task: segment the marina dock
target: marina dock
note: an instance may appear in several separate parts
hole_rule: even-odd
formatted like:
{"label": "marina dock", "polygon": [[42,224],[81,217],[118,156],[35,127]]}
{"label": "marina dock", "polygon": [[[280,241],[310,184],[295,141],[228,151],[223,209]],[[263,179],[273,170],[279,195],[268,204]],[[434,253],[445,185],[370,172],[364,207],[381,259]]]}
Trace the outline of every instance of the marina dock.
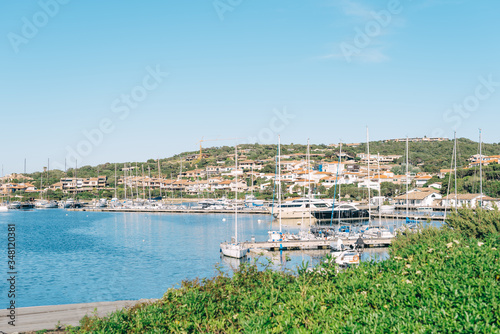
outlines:
{"label": "marina dock", "polygon": [[[196,209],[151,209],[143,208],[145,209],[125,208],[97,208],[83,207],[85,208],[67,209],[69,211],[79,211],[102,212],[129,212],[152,213],[176,213],[183,214],[181,213],[194,214],[234,214],[234,209],[216,209],[212,210]],[[240,214],[269,214],[268,210],[262,209],[239,209],[238,212]]]}
{"label": "marina dock", "polygon": [[[390,219],[401,220],[405,221],[407,217],[411,220],[426,221],[429,219],[433,221],[444,221],[445,217],[444,216],[432,215],[417,215],[413,214],[408,216],[404,214],[390,213],[392,214],[383,214],[381,215],[382,219]],[[377,218],[376,214],[371,217],[373,217]]]}
{"label": "marina dock", "polygon": [[[257,253],[260,250],[278,251],[279,250],[298,250],[321,249],[330,249],[331,245],[334,241],[330,239],[326,240],[291,240],[271,242],[272,241],[258,242],[245,242],[242,244]],[[392,240],[391,238],[367,238],[363,240],[365,247],[386,247],[390,245]],[[353,239],[341,238],[342,242],[347,246],[354,246],[358,239]]]}

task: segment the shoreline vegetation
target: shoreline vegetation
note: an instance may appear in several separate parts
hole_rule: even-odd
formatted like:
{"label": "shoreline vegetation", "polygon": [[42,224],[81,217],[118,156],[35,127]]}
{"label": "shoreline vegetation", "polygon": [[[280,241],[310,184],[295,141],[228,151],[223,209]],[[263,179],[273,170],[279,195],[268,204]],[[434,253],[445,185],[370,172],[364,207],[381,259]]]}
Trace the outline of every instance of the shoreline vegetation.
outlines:
{"label": "shoreline vegetation", "polygon": [[309,270],[307,263],[297,268],[296,272],[282,272],[269,269],[259,270],[255,264],[244,264],[230,276],[221,272],[215,278],[184,281],[181,287],[169,289],[160,300],[117,311],[107,317],[83,317],[79,326],[65,328],[68,333],[187,333],[204,332],[217,333],[258,332],[281,333],[285,332],[378,333],[395,332],[416,333],[439,332],[500,333],[500,211],[460,209],[450,215],[445,226],[438,228],[426,228],[419,233],[397,236],[390,249],[390,258],[386,261],[361,263],[358,267],[339,272],[329,260]]}

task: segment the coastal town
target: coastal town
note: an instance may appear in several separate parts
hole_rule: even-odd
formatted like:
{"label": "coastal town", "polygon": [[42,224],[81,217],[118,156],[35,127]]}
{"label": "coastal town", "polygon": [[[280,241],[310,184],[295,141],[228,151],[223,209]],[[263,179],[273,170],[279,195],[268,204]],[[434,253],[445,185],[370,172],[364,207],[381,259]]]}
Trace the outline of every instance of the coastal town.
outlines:
{"label": "coastal town", "polygon": [[38,0],[34,1],[4,1],[0,15],[2,70],[0,182],[0,270],[0,334],[73,333],[500,333],[500,131],[500,44],[495,42],[500,26],[498,1],[402,1],[398,0],[268,1],[219,0],[197,1],[99,1]]}
{"label": "coastal town", "polygon": [[[389,204],[414,207],[451,207],[462,206],[475,207],[480,197],[484,207],[492,207],[500,203],[500,198],[471,191],[451,191],[443,188],[443,181],[447,184],[447,176],[454,173],[454,169],[442,168],[434,172],[425,172],[420,167],[426,163],[411,165],[407,174],[404,169],[404,154],[382,154],[352,153],[352,149],[361,147],[360,142],[342,145],[334,144],[324,148],[316,148],[308,152],[293,153],[293,148],[281,155],[279,180],[277,175],[276,158],[249,159],[255,149],[250,148],[240,149],[238,167],[233,166],[234,154],[222,154],[215,148],[212,153],[185,154],[181,161],[166,160],[162,165],[174,165],[179,174],[164,178],[158,162],[121,164],[118,170],[115,164],[106,164],[111,173],[100,175],[97,167],[97,174],[89,177],[76,177],[80,170],[60,171],[51,171],[45,168],[43,172],[31,174],[10,174],[0,178],[0,192],[4,200],[49,199],[60,200],[71,197],[79,197],[84,201],[95,201],[101,199],[149,199],[153,197],[162,199],[177,198],[191,199],[233,197],[236,190],[242,196],[251,194],[260,199],[271,200],[276,181],[281,181],[283,198],[290,200],[305,196],[313,196],[319,198],[333,198],[333,190],[338,188],[336,195],[338,199],[351,202],[367,203],[367,189],[372,191],[371,204]],[[476,171],[476,182],[479,165],[485,168],[499,163],[500,155],[483,155],[475,154],[469,156],[459,171]],[[444,138],[424,138],[408,138],[411,143],[451,142]],[[384,140],[384,142],[404,143],[406,139]],[[64,175],[55,180],[54,175]]]}

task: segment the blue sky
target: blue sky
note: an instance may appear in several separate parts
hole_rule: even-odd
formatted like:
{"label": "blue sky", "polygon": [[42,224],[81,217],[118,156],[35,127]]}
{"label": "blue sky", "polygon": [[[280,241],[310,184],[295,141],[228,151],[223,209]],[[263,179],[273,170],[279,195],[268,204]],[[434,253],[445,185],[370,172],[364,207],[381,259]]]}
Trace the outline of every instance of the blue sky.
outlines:
{"label": "blue sky", "polygon": [[365,127],[370,126],[370,140],[409,136],[452,136],[455,129],[460,137],[477,138],[478,128],[482,128],[484,142],[500,142],[500,45],[498,41],[500,3],[495,1],[411,0],[370,1],[352,0],[277,0],[113,1],[40,0],[36,1],[3,1],[0,13],[0,103],[3,143],[0,158],[5,173],[22,172],[25,157],[29,171],[40,170],[51,159],[51,167],[61,167],[66,159],[71,166],[76,158],[79,165],[112,162],[143,161],[149,158],[165,157],[197,148],[199,139],[242,138],[237,140],[206,142],[204,146],[225,145],[247,142],[275,143],[279,133],[284,143],[311,143],[357,142],[365,140]]}

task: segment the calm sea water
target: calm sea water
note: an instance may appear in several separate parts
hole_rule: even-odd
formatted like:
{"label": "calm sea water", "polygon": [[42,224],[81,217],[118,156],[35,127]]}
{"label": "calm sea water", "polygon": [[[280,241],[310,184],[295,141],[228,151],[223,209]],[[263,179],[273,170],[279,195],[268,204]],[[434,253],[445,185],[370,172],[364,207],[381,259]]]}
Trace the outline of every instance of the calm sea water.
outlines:
{"label": "calm sea water", "polygon": [[[168,288],[178,286],[183,280],[214,276],[217,272],[215,268],[217,264],[227,273],[238,266],[239,260],[220,258],[219,243],[230,239],[234,232],[234,215],[212,214],[175,214],[72,212],[55,209],[53,210],[13,211],[0,214],[0,237],[2,246],[0,264],[0,289],[2,308],[7,307],[7,223],[16,224],[16,267],[17,271],[16,292],[16,303],[17,307],[124,300],[135,300],[143,298],[161,298]],[[303,262],[318,263],[329,252],[325,250],[314,251],[273,253],[266,262],[274,269],[291,270]],[[239,239],[248,240],[253,236],[259,241],[264,241],[271,226],[271,217],[267,215],[239,215]],[[366,258],[375,257],[386,258],[388,253],[383,250],[362,254]],[[301,227],[288,227],[292,233]]]}

